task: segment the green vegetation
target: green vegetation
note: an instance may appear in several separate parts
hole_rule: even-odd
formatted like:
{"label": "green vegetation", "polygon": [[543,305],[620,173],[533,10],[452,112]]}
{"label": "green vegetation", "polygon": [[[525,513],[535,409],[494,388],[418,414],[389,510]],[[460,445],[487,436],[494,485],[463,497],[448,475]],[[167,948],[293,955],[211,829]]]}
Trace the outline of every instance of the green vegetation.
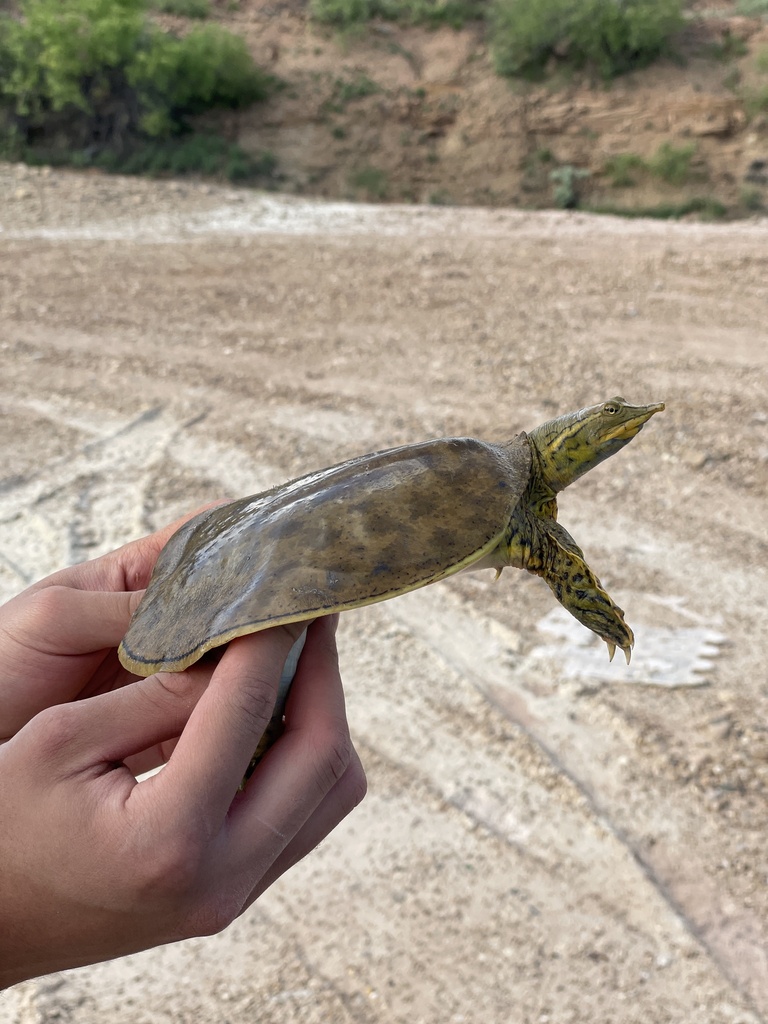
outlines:
{"label": "green vegetation", "polygon": [[353,189],[364,192],[367,198],[373,200],[381,200],[387,197],[388,185],[386,173],[381,169],[370,166],[366,166],[350,174],[349,182]]}
{"label": "green vegetation", "polygon": [[726,31],[720,41],[709,44],[707,48],[708,55],[717,60],[725,62],[743,57],[748,51],[747,43],[738,36],[733,35],[730,31]]}
{"label": "green vegetation", "polygon": [[[751,119],[768,111],[768,83],[758,81],[756,85],[750,84],[743,87],[740,92],[746,114]],[[754,61],[754,68],[758,75],[768,75],[768,49],[761,49],[756,55]]]}
{"label": "green vegetation", "polygon": [[563,165],[550,172],[550,179],[555,186],[553,197],[556,206],[561,209],[575,209],[579,205],[578,182],[590,176],[590,172],[582,168],[577,168],[571,165]]}
{"label": "green vegetation", "polygon": [[656,154],[648,164],[649,170],[656,176],[671,185],[680,186],[686,183],[691,177],[691,162],[696,151],[695,144],[688,144],[681,147],[676,147],[668,142],[663,142],[659,148]]}
{"label": "green vegetation", "polygon": [[333,101],[343,108],[350,102],[380,92],[380,87],[364,73],[358,73],[354,78],[350,79],[339,78],[334,82]]}
{"label": "green vegetation", "polygon": [[736,7],[737,13],[748,17],[761,16],[768,16],[768,0],[738,0]]}
{"label": "green vegetation", "polygon": [[629,152],[618,154],[608,160],[605,165],[604,170],[609,177],[612,187],[629,187],[636,184],[636,176],[633,172],[647,170],[647,164],[640,156],[634,153]]}
{"label": "green vegetation", "polygon": [[764,207],[764,195],[761,189],[754,187],[743,187],[740,194],[740,202],[743,207],[750,212],[756,212],[761,211]]}
{"label": "green vegetation", "polygon": [[682,186],[695,177],[691,165],[697,150],[693,143],[678,147],[669,142],[663,142],[651,160],[646,160],[636,153],[629,152],[617,154],[605,162],[603,172],[608,176],[612,187],[629,187],[637,184],[637,174],[650,174],[673,186]]}
{"label": "green vegetation", "polygon": [[665,203],[650,207],[642,207],[626,208],[603,204],[585,207],[589,212],[631,218],[675,219],[697,213],[704,220],[714,220],[721,219],[727,215],[727,208],[720,201],[707,197],[695,197],[679,203]]}
{"label": "green vegetation", "polygon": [[752,118],[762,113],[768,112],[768,84],[758,88],[745,90],[743,97],[744,105],[748,117]]}
{"label": "green vegetation", "polygon": [[411,24],[425,24],[432,25],[447,24],[457,29],[469,21],[484,18],[488,0],[310,0],[310,12],[316,20],[342,29],[363,23],[373,18],[377,18]]}
{"label": "green vegetation", "polygon": [[192,169],[192,155],[199,154],[202,169],[212,166],[213,154],[237,175],[243,173],[245,154],[235,157],[235,149],[222,141],[179,142],[192,133],[190,118],[214,107],[241,108],[267,96],[271,82],[253,63],[243,40],[215,26],[198,27],[181,39],[154,26],[147,16],[146,0],[67,0],[21,0],[19,20],[0,15],[0,130],[11,139],[19,157],[34,157],[34,152],[45,152],[50,160],[124,168],[144,162],[157,167],[165,160]]}
{"label": "green vegetation", "polygon": [[332,113],[343,113],[350,103],[377,93],[381,91],[380,86],[373,80],[363,73],[357,72],[352,78],[339,77],[334,80],[330,97],[323,104],[321,108],[325,114]]}
{"label": "green vegetation", "polygon": [[539,77],[552,57],[560,57],[573,66],[590,66],[606,79],[649,63],[667,49],[671,38],[682,25],[681,0],[581,0],[578,4],[568,0],[493,0],[491,12],[491,40],[496,69],[501,75]]}
{"label": "green vegetation", "polygon": [[152,0],[151,5],[154,9],[160,12],[189,18],[200,19],[204,19],[208,17],[210,13],[210,0]]}
{"label": "green vegetation", "polygon": [[186,137],[159,142],[148,143],[135,151],[129,156],[116,159],[107,152],[97,164],[108,170],[118,170],[123,173],[157,175],[165,174],[180,175],[191,173],[224,177],[233,182],[273,178],[276,168],[276,159],[272,153],[265,151],[257,158],[243,151],[240,147],[214,135],[195,134]]}

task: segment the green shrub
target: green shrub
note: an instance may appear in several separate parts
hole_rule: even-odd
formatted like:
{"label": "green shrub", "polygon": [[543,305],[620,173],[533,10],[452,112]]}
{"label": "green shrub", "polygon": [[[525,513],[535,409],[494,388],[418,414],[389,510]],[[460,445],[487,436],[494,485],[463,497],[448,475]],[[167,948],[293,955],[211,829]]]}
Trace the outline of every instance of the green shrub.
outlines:
{"label": "green shrub", "polygon": [[213,25],[197,28],[181,40],[167,34],[155,34],[150,45],[138,53],[128,71],[129,82],[134,89],[144,112],[140,119],[140,128],[148,135],[155,137],[168,137],[184,125],[189,117],[215,107],[239,108],[264,98],[268,92],[266,76],[256,69],[243,39]]}
{"label": "green shrub", "polygon": [[736,60],[746,55],[749,49],[745,40],[735,35],[726,29],[719,40],[708,44],[704,49],[705,54],[715,60],[726,62]]}
{"label": "green shrub", "polygon": [[372,15],[372,0],[310,0],[310,12],[316,20],[339,27],[345,27],[368,20]]}
{"label": "green shrub", "polygon": [[728,210],[720,201],[707,197],[694,197],[679,203],[662,203],[656,206],[628,208],[602,204],[586,207],[592,213],[635,218],[675,219],[694,214],[698,214],[702,220],[708,221],[721,219],[727,215]]}
{"label": "green shrub", "polygon": [[617,187],[630,187],[637,183],[633,172],[645,170],[647,166],[645,161],[637,154],[628,152],[618,154],[608,159],[603,170],[610,177],[612,186]]}
{"label": "green shrub", "polygon": [[70,107],[85,113],[92,113],[125,84],[124,69],[129,66],[137,49],[146,44],[143,0],[78,0],[65,6],[55,0],[28,0],[21,4],[22,21],[4,16],[0,24],[4,53],[4,72],[0,81],[0,99],[20,118],[35,126],[45,120],[46,116]]}
{"label": "green shrub", "polygon": [[269,79],[254,66],[243,40],[215,26],[200,27],[181,39],[158,29],[148,18],[144,0],[33,0],[21,0],[19,20],[0,16],[0,48],[4,71],[0,83],[0,118],[28,145],[56,145],[71,152],[80,146],[96,154],[107,148],[120,154],[148,138],[163,140],[188,130],[188,118],[214,106],[240,107],[267,95]]}
{"label": "green shrub", "polygon": [[350,174],[349,180],[350,184],[354,189],[363,191],[369,199],[380,200],[386,197],[388,189],[387,174],[381,169],[370,166],[366,166]]}
{"label": "green shrub", "polygon": [[160,12],[189,18],[204,19],[208,17],[210,13],[210,0],[152,0],[151,6]]}
{"label": "green shrub", "polygon": [[351,101],[375,94],[381,90],[378,84],[363,73],[359,73],[352,79],[337,78],[334,84],[333,98],[335,102],[343,108]]}
{"label": "green shrub", "polygon": [[691,163],[696,150],[695,144],[688,144],[681,147],[676,147],[668,142],[664,142],[660,146],[656,154],[651,160],[648,165],[652,173],[669,184],[679,186],[685,184],[691,176]]}
{"label": "green shrub", "polygon": [[748,116],[751,118],[763,113],[768,112],[768,86],[762,86],[755,89],[749,89],[745,90],[743,97],[744,106]]}
{"label": "green shrub", "polygon": [[736,7],[737,13],[746,16],[759,16],[761,15],[768,16],[768,0],[738,0]]}
{"label": "green shrub", "polygon": [[682,25],[681,0],[534,0],[494,0],[491,11],[491,44],[496,67],[499,74],[534,76],[542,72],[548,60],[556,53],[564,55],[571,64],[593,66],[603,77],[608,78],[647,64],[666,50],[671,37]]}
{"label": "green shrub", "polygon": [[310,12],[317,21],[344,28],[376,18],[412,24],[448,24],[455,28],[459,28],[468,21],[483,17],[489,0],[310,0]]}
{"label": "green shrub", "polygon": [[561,209],[574,209],[578,207],[579,203],[578,182],[590,176],[590,171],[582,168],[577,168],[569,164],[557,168],[550,172],[550,179],[554,186],[553,198],[556,206]]}
{"label": "green shrub", "polygon": [[96,162],[107,170],[129,174],[172,175],[198,174],[224,177],[233,182],[249,181],[272,178],[276,168],[276,160],[273,154],[265,152],[259,157],[255,157],[219,136],[199,134],[157,142],[150,142],[123,157],[108,153],[103,154]]}
{"label": "green shrub", "polygon": [[761,189],[754,187],[742,187],[740,194],[740,202],[743,207],[749,211],[753,212],[762,210],[764,206],[764,197]]}

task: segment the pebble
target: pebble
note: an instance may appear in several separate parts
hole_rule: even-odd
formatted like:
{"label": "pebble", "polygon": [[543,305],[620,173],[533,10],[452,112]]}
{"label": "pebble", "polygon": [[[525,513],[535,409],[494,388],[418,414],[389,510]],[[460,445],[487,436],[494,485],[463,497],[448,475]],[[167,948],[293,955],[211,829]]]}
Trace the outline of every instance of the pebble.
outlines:
{"label": "pebble", "polygon": [[681,461],[690,468],[696,470],[703,468],[709,458],[709,453],[690,449],[683,452],[681,456]]}

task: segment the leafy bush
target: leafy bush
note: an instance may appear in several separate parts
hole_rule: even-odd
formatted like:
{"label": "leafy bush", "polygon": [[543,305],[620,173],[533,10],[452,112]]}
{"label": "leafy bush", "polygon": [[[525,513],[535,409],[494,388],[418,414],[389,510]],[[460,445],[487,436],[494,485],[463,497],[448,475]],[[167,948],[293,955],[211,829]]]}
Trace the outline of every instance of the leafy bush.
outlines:
{"label": "leafy bush", "polygon": [[0,83],[0,119],[27,145],[54,143],[64,149],[83,148],[95,155],[106,148],[121,154],[147,139],[166,140],[188,129],[188,118],[214,106],[239,107],[266,96],[269,79],[255,67],[243,40],[214,26],[199,27],[182,39],[161,31],[148,20],[145,0],[55,0],[22,0],[20,20],[0,16],[0,56],[4,70]]}
{"label": "leafy bush", "polygon": [[267,96],[267,78],[255,68],[244,41],[217,26],[208,26],[195,29],[181,40],[167,34],[155,34],[151,45],[138,52],[128,72],[129,83],[134,88],[143,110],[140,120],[140,128],[151,137],[168,137],[183,127],[188,117],[215,107],[236,108],[246,106]]}
{"label": "leafy bush", "polygon": [[695,144],[688,144],[677,148],[669,142],[664,142],[660,146],[656,154],[651,160],[648,165],[653,174],[670,184],[678,186],[685,184],[691,174],[691,162],[696,151]]}
{"label": "leafy bush", "polygon": [[749,89],[745,90],[743,98],[747,115],[751,118],[763,113],[768,112],[768,86],[762,86],[755,89]]}
{"label": "leafy bush", "polygon": [[604,169],[605,173],[609,176],[614,187],[629,187],[635,184],[636,180],[633,172],[647,170],[647,164],[637,153],[626,152],[617,154],[607,160]]}
{"label": "leafy bush", "polygon": [[317,21],[344,28],[376,18],[413,24],[449,24],[457,29],[468,21],[483,17],[489,0],[310,0],[310,12]]}
{"label": "leafy bush", "polygon": [[761,15],[768,16],[768,0],[738,0],[736,7],[737,13],[746,16],[759,16]]}
{"label": "leafy bush", "polygon": [[160,12],[190,18],[204,19],[208,17],[210,13],[210,4],[209,0],[152,0],[152,7]]}
{"label": "leafy bush", "polygon": [[649,63],[665,50],[671,37],[682,25],[681,0],[581,0],[577,3],[572,0],[494,0],[491,12],[491,41],[496,68],[499,74],[533,76],[541,74],[549,58],[558,53],[576,66],[591,65],[604,77],[608,78]]}
{"label": "leafy bush", "polygon": [[126,157],[116,158],[111,154],[104,154],[96,163],[108,170],[116,170],[123,173],[157,175],[167,174],[180,175],[191,173],[222,176],[231,181],[241,181],[272,176],[275,163],[272,154],[265,154],[260,158],[256,158],[218,136],[201,134],[146,144]]}
{"label": "leafy bush", "polygon": [[627,208],[610,205],[592,205],[586,208],[593,213],[632,218],[676,219],[698,213],[700,219],[708,221],[721,219],[729,214],[727,208],[718,200],[708,197],[694,197],[679,203],[663,203],[650,207],[635,207]]}
{"label": "leafy bush", "polygon": [[381,169],[370,166],[366,166],[350,174],[349,182],[353,189],[363,191],[369,199],[381,200],[386,197],[388,189],[387,174]]}
{"label": "leafy bush", "polygon": [[331,96],[323,105],[324,112],[341,113],[351,102],[375,94],[380,91],[380,86],[366,75],[358,72],[354,77],[350,78],[339,77],[334,80]]}
{"label": "leafy bush", "polygon": [[312,15],[316,20],[339,27],[344,27],[366,21],[372,16],[372,0],[310,0],[310,10]]}
{"label": "leafy bush", "polygon": [[557,168],[550,172],[550,180],[554,185],[553,198],[556,206],[561,209],[576,209],[579,204],[578,182],[590,176],[590,171],[582,168],[577,168],[569,164]]}

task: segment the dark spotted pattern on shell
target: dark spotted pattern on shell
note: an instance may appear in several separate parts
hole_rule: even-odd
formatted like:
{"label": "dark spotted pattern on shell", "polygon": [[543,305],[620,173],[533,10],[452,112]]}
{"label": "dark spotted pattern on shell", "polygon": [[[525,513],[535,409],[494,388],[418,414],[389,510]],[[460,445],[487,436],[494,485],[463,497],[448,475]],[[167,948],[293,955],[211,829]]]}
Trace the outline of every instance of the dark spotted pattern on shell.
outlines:
{"label": "dark spotted pattern on shell", "polygon": [[359,457],[260,494],[205,511],[183,526],[161,552],[150,584],[119,651],[123,664],[138,674],[185,668],[207,651],[237,636],[277,624],[305,619],[382,600],[432,582],[473,563],[497,546],[531,475],[531,450],[524,434],[503,445],[470,438],[448,438],[414,444]]}

